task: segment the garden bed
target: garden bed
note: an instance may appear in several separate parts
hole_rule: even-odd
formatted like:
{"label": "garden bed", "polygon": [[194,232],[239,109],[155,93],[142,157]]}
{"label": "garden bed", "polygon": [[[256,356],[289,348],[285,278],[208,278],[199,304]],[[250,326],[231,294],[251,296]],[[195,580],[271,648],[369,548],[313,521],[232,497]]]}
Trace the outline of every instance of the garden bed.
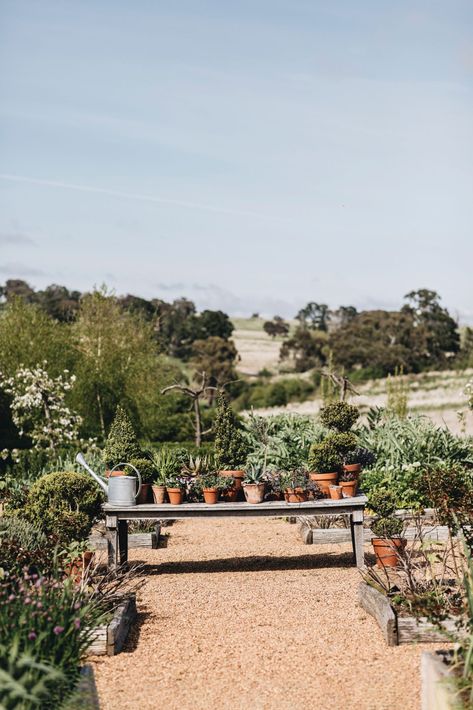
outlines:
{"label": "garden bed", "polygon": [[[388,646],[393,646],[415,642],[428,643],[446,643],[446,635],[425,618],[418,619],[412,616],[398,614],[386,596],[373,587],[361,581],[358,590],[358,600],[361,607],[376,619],[386,642]],[[456,626],[455,619],[448,619],[441,623],[446,632],[456,632]]]}
{"label": "garden bed", "polygon": [[95,631],[93,636],[93,640],[88,650],[88,656],[106,655],[111,656],[115,655],[121,651],[130,629],[137,616],[136,603],[136,599],[135,595],[130,595],[123,599],[116,608],[111,621],[98,627]]}

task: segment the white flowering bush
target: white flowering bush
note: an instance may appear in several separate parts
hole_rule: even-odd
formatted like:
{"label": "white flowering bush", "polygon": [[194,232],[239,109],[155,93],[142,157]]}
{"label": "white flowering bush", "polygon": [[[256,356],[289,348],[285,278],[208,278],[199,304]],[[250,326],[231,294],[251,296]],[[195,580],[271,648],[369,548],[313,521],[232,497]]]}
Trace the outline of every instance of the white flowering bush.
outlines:
{"label": "white flowering bush", "polygon": [[35,448],[46,448],[54,451],[60,446],[66,445],[77,441],[82,418],[76,414],[66,405],[65,400],[67,394],[73,387],[76,377],[65,370],[58,377],[51,377],[47,371],[47,361],[32,368],[21,366],[12,377],[5,377],[0,371],[0,387],[12,397],[11,410],[13,422],[18,429],[21,436],[26,435],[30,438]]}

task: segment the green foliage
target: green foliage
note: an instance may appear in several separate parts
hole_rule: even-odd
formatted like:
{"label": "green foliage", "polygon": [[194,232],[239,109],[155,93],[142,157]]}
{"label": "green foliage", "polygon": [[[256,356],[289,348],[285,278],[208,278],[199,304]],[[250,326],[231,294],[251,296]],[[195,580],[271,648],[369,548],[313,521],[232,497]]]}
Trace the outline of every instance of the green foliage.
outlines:
{"label": "green foliage", "polygon": [[248,452],[248,448],[239,425],[236,417],[228,403],[224,394],[219,391],[217,405],[217,411],[214,423],[215,443],[215,454],[217,465],[222,469],[238,470],[244,466]]}
{"label": "green foliage", "polygon": [[326,364],[329,352],[328,341],[328,335],[325,331],[319,330],[311,330],[303,326],[299,326],[291,337],[283,342],[280,351],[280,361],[287,361],[293,365],[293,369],[297,372],[303,372],[315,368],[319,368]]}
{"label": "green foliage", "polygon": [[41,528],[46,535],[55,535],[62,544],[66,544],[75,540],[81,541],[87,538],[94,523],[100,513],[103,496],[100,488],[90,476],[84,473],[68,472],[58,472],[45,475],[36,481],[29,491],[25,513],[27,519]]}
{"label": "green foliage", "polygon": [[323,425],[330,429],[334,429],[339,432],[348,432],[353,426],[359,418],[359,411],[356,406],[345,402],[334,402],[323,407],[320,413],[320,418]]}
{"label": "green foliage", "polygon": [[266,470],[264,466],[255,464],[251,464],[247,466],[245,473],[245,477],[243,480],[243,484],[256,484],[263,483],[265,480]]}
{"label": "green foliage", "polygon": [[291,470],[307,463],[310,447],[312,443],[320,441],[327,432],[313,417],[291,414],[282,414],[269,417],[260,417],[251,413],[245,423],[249,453],[247,461],[252,464],[258,464],[282,470]]}
{"label": "green foliage", "polygon": [[312,471],[320,473],[328,473],[339,472],[342,467],[342,458],[340,453],[328,436],[324,441],[313,444],[310,448],[308,461],[309,469]]}
{"label": "green foliage", "polygon": [[372,523],[371,527],[373,534],[377,537],[387,539],[401,535],[403,528],[403,524],[402,520],[394,517],[386,518],[382,518],[380,517]]}
{"label": "green foliage", "polygon": [[[198,373],[205,372],[207,376],[208,384],[213,387],[224,385],[237,377],[235,369],[235,365],[238,358],[238,354],[234,342],[217,336],[211,336],[204,339],[199,339],[194,341],[192,345],[192,352],[191,365],[195,368]],[[210,390],[210,399],[213,400],[213,392]]]}
{"label": "green foliage", "polygon": [[0,706],[10,709],[37,707],[41,710],[59,707],[74,687],[78,678],[80,661],[92,638],[93,631],[103,619],[103,609],[101,603],[89,597],[88,591],[68,580],[64,582],[53,576],[49,578],[23,574],[17,577],[6,577],[0,583]]}
{"label": "green foliage", "polygon": [[187,449],[175,449],[173,450],[168,447],[162,447],[152,455],[152,462],[155,470],[154,483],[157,485],[166,485],[167,481],[179,475],[188,456]]}
{"label": "green foliage", "polygon": [[111,468],[123,462],[129,462],[133,459],[141,458],[141,451],[135,431],[128,415],[120,404],[117,408],[116,413],[109,432],[103,452],[103,459],[107,466]]}
{"label": "green foliage", "polygon": [[193,487],[197,493],[202,493],[204,489],[211,489],[215,488],[220,491],[225,491],[233,486],[233,480],[231,477],[219,476],[216,472],[207,473],[196,478],[193,483]]}
{"label": "green foliage", "polygon": [[396,368],[393,376],[389,374],[386,382],[387,394],[387,411],[402,419],[406,418],[408,411],[408,396],[409,390],[406,378],[402,368]]}
{"label": "green foliage", "polygon": [[473,505],[473,470],[456,463],[440,463],[422,471],[419,488],[421,493],[428,502],[430,506],[435,508],[441,524],[446,525],[455,532],[464,524],[471,524]]}
{"label": "green foliage", "polygon": [[382,538],[390,538],[401,534],[403,528],[403,524],[402,520],[394,516],[396,508],[396,498],[394,493],[389,490],[379,490],[368,497],[368,501],[369,507],[378,515],[372,525],[372,531],[375,536]]}
{"label": "green foliage", "polygon": [[[146,484],[151,482],[156,472],[155,466],[151,460],[147,458],[138,458],[134,459],[131,459],[128,463],[138,470],[140,474],[142,482]],[[125,469],[126,473],[130,475],[136,475],[133,468]]]}
{"label": "green foliage", "polygon": [[309,478],[308,473],[305,468],[298,468],[291,471],[286,471],[281,473],[280,480],[280,485],[283,490],[289,489],[293,490],[297,488],[301,488],[306,491],[309,482]]}
{"label": "green foliage", "polygon": [[51,567],[51,560],[54,556],[54,544],[45,534],[39,525],[35,525],[22,518],[11,516],[2,516],[0,520],[0,577],[6,573],[13,574],[20,574],[26,569],[30,572],[44,573]]}
{"label": "green foliage", "polygon": [[344,459],[344,464],[349,465],[356,464],[360,464],[364,468],[371,467],[375,463],[376,459],[375,455],[370,451],[363,447],[357,447],[350,450],[345,454]]}
{"label": "green foliage", "polygon": [[275,382],[268,381],[269,371],[262,370],[257,381],[240,383],[240,390],[232,404],[237,409],[263,408],[277,406],[283,406],[292,401],[304,401],[311,397],[316,391],[320,381],[320,377],[317,372],[311,379],[296,377],[290,377],[279,379]]}
{"label": "green foliage", "polygon": [[357,443],[357,438],[355,434],[350,432],[338,432],[329,434],[324,441],[334,449],[341,460],[343,460],[348,452],[354,449]]}

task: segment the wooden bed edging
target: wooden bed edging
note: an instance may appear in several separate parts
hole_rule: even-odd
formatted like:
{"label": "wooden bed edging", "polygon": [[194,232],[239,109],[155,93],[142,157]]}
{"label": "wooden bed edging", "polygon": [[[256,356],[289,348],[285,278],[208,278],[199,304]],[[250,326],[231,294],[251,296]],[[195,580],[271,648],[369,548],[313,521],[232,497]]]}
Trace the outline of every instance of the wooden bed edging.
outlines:
{"label": "wooden bed edging", "polygon": [[[139,548],[145,548],[158,549],[160,540],[161,528],[161,523],[158,521],[155,526],[155,531],[148,533],[130,533],[128,537],[128,545],[130,549]],[[105,535],[94,534],[89,538],[89,542],[95,550],[107,550],[107,539]]]}
{"label": "wooden bed edging", "polygon": [[422,710],[453,710],[459,706],[453,692],[446,682],[450,673],[448,665],[446,662],[451,654],[447,651],[438,651],[434,653],[428,652],[422,653],[421,658],[421,706]]}
{"label": "wooden bed edging", "polygon": [[92,642],[87,652],[87,656],[106,655],[112,656],[119,653],[122,649],[132,624],[137,616],[136,603],[136,599],[135,595],[130,595],[121,602],[115,610],[113,617],[109,623],[99,626],[94,633]]}
{"label": "wooden bed edging", "polygon": [[[417,619],[412,616],[398,615],[387,597],[376,589],[361,581],[358,590],[358,600],[363,609],[373,616],[376,620],[386,641],[388,646],[417,642],[422,643],[446,643],[447,639],[445,634],[425,618]],[[454,632],[456,628],[454,619],[448,619],[441,623],[446,632]]]}
{"label": "wooden bed edging", "polygon": [[80,674],[79,679],[72,693],[61,705],[62,710],[100,710],[99,701],[94,675],[94,671],[91,664],[85,664],[80,670]]}
{"label": "wooden bed edging", "polygon": [[[317,528],[313,527],[306,521],[301,521],[299,528],[299,533],[304,544],[342,544],[351,542],[350,528]],[[426,539],[440,541],[448,539],[448,530],[447,526],[429,525],[424,527],[423,533]],[[417,529],[412,527],[406,529],[403,535],[407,540],[414,540],[417,535]],[[363,531],[364,544],[369,543],[374,536],[369,528],[365,527]]]}

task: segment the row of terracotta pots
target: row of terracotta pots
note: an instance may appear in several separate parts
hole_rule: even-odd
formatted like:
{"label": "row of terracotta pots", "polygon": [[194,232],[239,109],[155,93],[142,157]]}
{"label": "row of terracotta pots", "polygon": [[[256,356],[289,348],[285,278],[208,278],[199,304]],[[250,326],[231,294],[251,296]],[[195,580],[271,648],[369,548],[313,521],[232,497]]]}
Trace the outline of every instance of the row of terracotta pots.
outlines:
{"label": "row of terracotta pots", "polygon": [[354,474],[354,479],[350,481],[338,481],[339,475],[337,472],[325,473],[310,473],[310,477],[319,487],[324,496],[334,499],[341,499],[344,497],[351,497],[355,496],[358,488],[358,477],[361,471],[361,464],[344,465],[344,470],[348,473]]}

